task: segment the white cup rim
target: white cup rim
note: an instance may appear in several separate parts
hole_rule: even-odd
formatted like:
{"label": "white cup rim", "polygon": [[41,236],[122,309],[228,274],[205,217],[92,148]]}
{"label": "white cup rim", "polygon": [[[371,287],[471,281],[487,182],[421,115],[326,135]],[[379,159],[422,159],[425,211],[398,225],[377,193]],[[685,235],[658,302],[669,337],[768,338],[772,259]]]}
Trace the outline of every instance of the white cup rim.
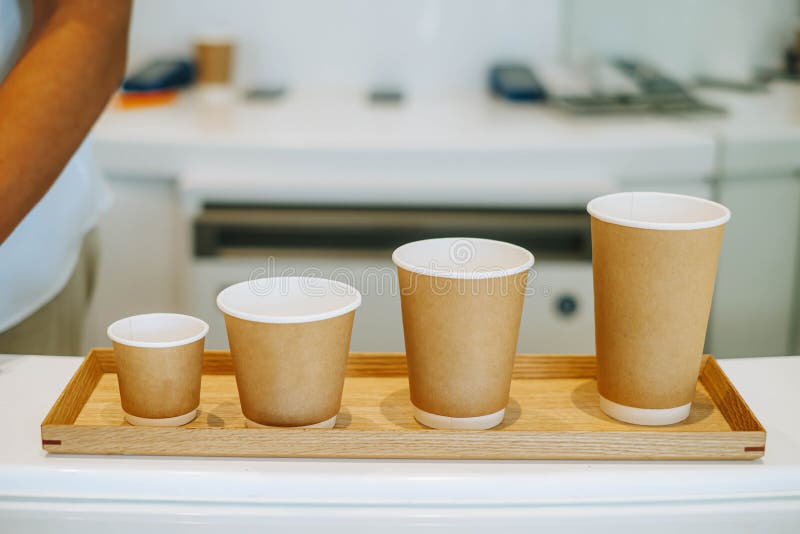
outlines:
{"label": "white cup rim", "polygon": [[[204,321],[198,318],[188,315],[173,313],[151,313],[131,316],[120,319],[111,324],[107,329],[107,335],[113,341],[128,346],[147,348],[165,348],[186,345],[194,342],[205,337],[209,330],[209,325]],[[157,321],[165,319],[183,321],[198,327],[198,331],[190,336],[184,336],[168,341],[146,341],[130,339],[118,331],[127,322],[136,320],[141,321]]]}
{"label": "white cup rim", "polygon": [[[232,285],[222,290],[218,295],[216,300],[217,306],[224,314],[248,321],[275,324],[289,324],[313,322],[332,318],[352,312],[361,305],[362,298],[360,292],[351,286],[340,281],[323,278],[296,276],[289,277],[268,277],[244,281]],[[322,306],[315,310],[305,313],[280,314],[272,313],[257,313],[237,308],[230,300],[234,297],[242,295],[246,292],[251,292],[251,284],[268,280],[278,282],[286,281],[292,294],[286,296],[296,296],[298,286],[302,283],[318,284],[319,288],[329,292],[322,297],[328,297],[340,291],[345,297],[335,306]],[[324,304],[320,300],[317,304]]]}
{"label": "white cup rim", "polygon": [[[535,261],[534,256],[531,252],[520,246],[505,242],[491,239],[467,237],[443,237],[416,241],[405,244],[395,249],[392,255],[392,261],[398,267],[411,272],[433,277],[460,279],[483,279],[507,277],[526,271],[532,267]],[[501,250],[514,254],[517,258],[498,261],[497,264],[490,263],[491,267],[484,269],[470,269],[465,263],[464,267],[438,266],[430,262],[426,263],[412,261],[408,256],[409,251],[422,247],[442,245],[451,251],[460,244],[482,247],[492,247],[497,251]]]}
{"label": "white cup rim", "polygon": [[[657,230],[693,230],[710,228],[722,225],[728,222],[731,216],[730,210],[721,204],[710,200],[692,196],[672,193],[646,192],[623,192],[609,194],[592,199],[587,205],[587,211],[592,217],[608,223],[635,228]],[[646,217],[624,216],[624,203],[632,204],[636,199],[644,201],[650,201],[657,200],[663,203],[670,203],[677,209],[691,207],[697,215],[689,218],[685,215],[677,218],[687,218],[691,220],[664,221]]]}

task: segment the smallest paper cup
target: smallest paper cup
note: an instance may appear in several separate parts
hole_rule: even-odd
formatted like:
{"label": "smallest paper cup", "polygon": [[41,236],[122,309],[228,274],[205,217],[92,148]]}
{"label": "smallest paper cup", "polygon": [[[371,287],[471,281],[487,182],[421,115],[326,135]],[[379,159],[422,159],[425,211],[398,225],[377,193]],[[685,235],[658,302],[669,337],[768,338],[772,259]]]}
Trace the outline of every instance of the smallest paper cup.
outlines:
{"label": "smallest paper cup", "polygon": [[156,313],[133,316],[119,320],[108,326],[107,334],[113,343],[122,408],[126,419],[130,424],[145,426],[179,426],[189,423],[196,417],[199,404],[204,342],[209,326],[202,320],[186,315],[166,313]]}

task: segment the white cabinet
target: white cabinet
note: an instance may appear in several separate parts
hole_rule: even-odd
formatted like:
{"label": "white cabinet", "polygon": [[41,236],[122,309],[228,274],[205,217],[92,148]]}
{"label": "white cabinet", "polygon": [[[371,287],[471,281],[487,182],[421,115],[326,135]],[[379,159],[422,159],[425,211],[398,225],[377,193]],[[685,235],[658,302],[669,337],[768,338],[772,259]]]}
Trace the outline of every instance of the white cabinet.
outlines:
{"label": "white cabinet", "polygon": [[[214,303],[215,294],[228,283],[246,279],[253,267],[262,264],[253,257],[248,261],[191,261],[190,238],[174,180],[118,176],[108,179],[115,196],[114,206],[100,221],[101,258],[94,297],[87,319],[85,347],[109,345],[105,330],[110,321],[132,314],[160,311],[175,311],[198,314],[212,324],[209,347],[226,347],[224,325]],[[718,199],[732,210],[733,216],[726,229],[709,331],[708,350],[721,357],[800,353],[798,286],[798,230],[800,226],[800,177],[786,176],[723,180],[719,186]],[[519,350],[531,352],[591,352],[593,345],[592,298],[588,265],[542,262],[536,266],[539,276],[533,283],[539,290],[526,304]],[[389,299],[366,306],[360,311],[358,334],[353,337],[354,350],[402,350],[402,333],[399,320],[399,304]],[[577,312],[567,316],[559,315],[559,299],[567,297],[577,300]],[[360,267],[379,266],[394,273],[387,254],[381,258],[368,258]],[[303,267],[310,258],[297,258],[282,254],[283,266]],[[386,322],[397,323],[389,334],[377,327]],[[315,265],[333,269],[338,263],[315,260]],[[692,190],[693,195],[707,196],[707,191]]]}
{"label": "white cabinet", "polygon": [[745,179],[722,179],[719,188],[719,200],[731,209],[732,217],[725,230],[709,332],[708,350],[721,357],[781,355],[797,352],[800,347],[792,347],[793,329],[798,328],[796,313],[798,258],[798,230],[800,226],[800,177],[787,175],[775,177],[752,176]]}
{"label": "white cabinet", "polygon": [[[294,251],[275,251],[275,255],[262,258],[230,258],[196,259],[191,268],[192,291],[187,308],[188,312],[205,320],[211,326],[205,346],[212,349],[224,349],[228,347],[223,317],[216,306],[215,299],[218,292],[228,285],[256,276],[303,275],[331,277],[354,286],[363,294],[362,306],[356,313],[351,348],[355,351],[400,352],[404,349],[401,313],[395,266],[390,262],[391,250],[377,252],[301,253]],[[529,282],[530,293],[525,302],[518,345],[519,353],[592,353],[594,349],[593,301],[590,263],[577,261],[546,261],[534,266]]]}
{"label": "white cabinet", "polygon": [[102,217],[99,224],[100,256],[95,290],[87,318],[84,340],[85,348],[110,345],[105,332],[108,324],[119,318],[138,313],[179,311],[180,275],[181,255],[185,249],[181,237],[182,227],[174,180],[137,177],[111,177],[107,180],[114,195],[114,202],[110,211]]}

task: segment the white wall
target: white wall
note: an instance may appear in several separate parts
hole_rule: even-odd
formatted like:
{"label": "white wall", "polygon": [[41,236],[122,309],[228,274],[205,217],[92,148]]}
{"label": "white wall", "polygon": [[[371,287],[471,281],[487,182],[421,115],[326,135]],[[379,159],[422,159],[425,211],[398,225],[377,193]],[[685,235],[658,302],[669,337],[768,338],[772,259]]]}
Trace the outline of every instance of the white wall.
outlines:
{"label": "white wall", "polygon": [[398,82],[408,89],[481,86],[484,82],[486,65],[497,58],[516,57],[527,59],[555,57],[558,50],[559,0],[228,0],[137,0],[134,7],[129,64],[133,67],[162,53],[184,54],[189,53],[193,37],[202,32],[229,33],[237,36],[240,44],[237,78],[240,83],[279,82],[293,87],[314,86],[366,87],[375,83]]}
{"label": "white wall", "polygon": [[800,0],[564,0],[563,13],[571,19],[565,29],[570,35],[564,39],[569,48],[565,53],[570,58],[577,59],[600,55],[631,55],[653,60],[673,74],[683,78],[690,78],[700,74],[729,77],[746,78],[751,72],[753,66],[776,66],[781,60],[784,51],[793,40],[793,31],[800,30]]}
{"label": "white wall", "polygon": [[487,65],[498,58],[515,57],[530,61],[550,61],[560,58],[580,59],[588,56],[633,55],[652,60],[680,77],[688,78],[698,74],[743,77],[756,65],[776,65],[798,26],[799,0],[319,0],[136,0],[131,35],[130,65],[133,69],[151,58],[170,54],[189,55],[193,37],[205,33],[230,33],[239,39],[237,79],[240,84],[273,83],[295,87],[347,87],[361,90],[376,83],[398,83],[408,90],[474,88],[483,86]]}

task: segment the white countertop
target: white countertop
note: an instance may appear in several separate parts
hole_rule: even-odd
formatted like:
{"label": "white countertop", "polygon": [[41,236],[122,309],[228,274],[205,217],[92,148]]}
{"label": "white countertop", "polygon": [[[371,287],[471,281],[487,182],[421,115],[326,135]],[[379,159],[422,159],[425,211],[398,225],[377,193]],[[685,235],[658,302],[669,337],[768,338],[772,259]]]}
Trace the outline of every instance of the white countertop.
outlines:
{"label": "white countertop", "polygon": [[702,145],[706,140],[679,127],[682,121],[654,115],[576,117],[539,104],[515,103],[491,98],[482,91],[418,94],[396,104],[374,104],[362,93],[336,90],[295,90],[273,100],[249,101],[235,94],[228,101],[208,102],[192,90],[180,94],[176,102],[167,105],[127,110],[110,105],[93,130],[98,142],[155,143],[178,145],[228,145],[295,150],[413,150],[436,151],[465,150],[533,150],[539,148],[571,149],[612,149],[622,146],[638,149],[657,147],[684,147]]}
{"label": "white countertop", "polygon": [[800,426],[796,411],[800,403],[800,357],[720,360],[723,368],[767,430],[766,454],[761,460],[734,462],[429,461],[135,457],[49,455],[41,449],[39,424],[79,364],[80,358],[32,356],[0,356],[0,526],[4,516],[15,518],[46,511],[83,509],[96,511],[107,506],[133,514],[182,510],[191,516],[214,517],[219,513],[317,517],[341,508],[350,521],[363,512],[365,517],[386,512],[409,520],[458,521],[483,518],[564,517],[593,524],[606,515],[644,521],[661,516],[681,519],[764,512],[778,525],[800,524]]}
{"label": "white countertop", "polygon": [[211,105],[189,90],[171,105],[125,111],[110,105],[93,130],[96,155],[103,169],[113,174],[143,177],[180,177],[183,190],[200,197],[221,200],[247,200],[353,202],[466,203],[526,204],[540,196],[581,204],[593,196],[617,189],[619,180],[702,180],[714,172],[714,141],[710,133],[688,129],[680,119],[649,116],[635,117],[571,117],[545,106],[508,103],[489,98],[483,92],[411,95],[398,105],[373,105],[362,93],[329,91],[294,91],[275,101],[249,102],[239,99]]}
{"label": "white countertop", "polygon": [[800,82],[774,82],[768,86],[764,92],[746,93],[715,90],[698,91],[699,97],[726,107],[727,115],[720,117],[696,117],[687,120],[687,126],[696,132],[706,132],[714,136],[720,146],[718,166],[722,175],[753,173],[777,173],[796,172],[800,167]]}
{"label": "white countertop", "polygon": [[181,94],[176,102],[165,106],[127,110],[110,105],[93,130],[96,157],[105,172],[139,178],[178,178],[187,203],[195,205],[205,200],[290,203],[433,204],[528,205],[532,203],[580,205],[594,196],[626,188],[669,189],[669,184],[699,183],[714,176],[790,173],[800,168],[800,84],[776,81],[763,94],[701,89],[698,96],[729,109],[725,116],[598,116],[576,117],[542,105],[516,104],[489,98],[482,91],[441,94],[412,94],[399,105],[374,105],[361,92],[294,90],[273,101],[249,102],[235,96],[226,103],[208,103],[192,90]]}

